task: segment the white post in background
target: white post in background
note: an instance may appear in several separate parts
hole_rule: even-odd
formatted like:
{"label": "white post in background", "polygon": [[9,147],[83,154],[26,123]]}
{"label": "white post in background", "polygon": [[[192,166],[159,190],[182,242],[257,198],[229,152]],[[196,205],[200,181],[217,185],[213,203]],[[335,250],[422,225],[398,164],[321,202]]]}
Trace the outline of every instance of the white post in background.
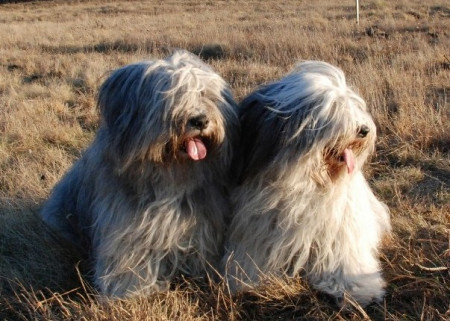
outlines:
{"label": "white post in background", "polygon": [[359,0],[356,0],[356,21],[358,25],[359,23],[359,19],[360,21],[359,16]]}

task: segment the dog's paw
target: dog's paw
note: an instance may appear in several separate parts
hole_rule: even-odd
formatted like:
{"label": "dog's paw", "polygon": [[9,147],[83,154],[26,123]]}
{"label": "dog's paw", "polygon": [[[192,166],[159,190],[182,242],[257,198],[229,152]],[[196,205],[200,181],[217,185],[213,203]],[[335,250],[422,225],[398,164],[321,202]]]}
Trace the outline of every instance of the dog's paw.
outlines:
{"label": "dog's paw", "polygon": [[367,279],[366,277],[362,282],[351,282],[347,287],[346,291],[350,296],[352,298],[360,304],[360,305],[365,306],[373,302],[381,302],[384,296],[385,292],[384,288],[385,284],[384,280],[379,276]]}
{"label": "dog's paw", "polygon": [[365,306],[372,302],[381,302],[385,293],[384,289],[385,283],[379,272],[368,275],[347,277],[329,276],[323,278],[317,282],[314,283],[314,287],[318,290],[334,297],[335,299],[335,303],[339,306],[343,306],[347,300],[355,300],[360,306]]}

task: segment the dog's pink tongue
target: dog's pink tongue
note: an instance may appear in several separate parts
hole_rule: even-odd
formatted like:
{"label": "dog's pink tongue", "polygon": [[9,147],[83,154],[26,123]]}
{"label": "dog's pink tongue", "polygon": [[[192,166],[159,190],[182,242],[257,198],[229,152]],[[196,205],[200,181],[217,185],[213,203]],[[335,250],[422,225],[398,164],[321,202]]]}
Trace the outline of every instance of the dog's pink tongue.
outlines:
{"label": "dog's pink tongue", "polygon": [[201,160],[205,158],[207,153],[207,150],[205,146],[201,140],[197,138],[192,138],[187,141],[186,151],[189,156],[190,157],[194,160]]}
{"label": "dog's pink tongue", "polygon": [[355,167],[355,160],[354,155],[351,149],[348,148],[344,150],[343,157],[348,169],[348,173],[351,174],[353,171]]}

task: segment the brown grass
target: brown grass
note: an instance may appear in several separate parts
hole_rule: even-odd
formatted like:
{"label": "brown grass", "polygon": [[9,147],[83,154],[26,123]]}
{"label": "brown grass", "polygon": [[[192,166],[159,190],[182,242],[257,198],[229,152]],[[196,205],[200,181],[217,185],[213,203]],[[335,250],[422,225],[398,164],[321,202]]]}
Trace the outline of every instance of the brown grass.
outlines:
{"label": "brown grass", "polygon": [[[450,7],[445,0],[362,1],[360,26],[355,24],[353,1],[176,1],[61,1],[0,4],[0,319],[11,320],[310,320],[448,320],[450,316],[450,132],[449,128],[450,54]],[[175,48],[183,48],[200,54],[232,85],[236,98],[240,99],[257,86],[282,76],[300,59],[316,59],[328,61],[341,67],[369,105],[379,129],[377,154],[365,171],[376,193],[391,209],[394,233],[382,250],[382,261],[388,285],[385,302],[363,309],[349,300],[346,309],[339,309],[327,298],[315,292],[301,279],[290,280],[268,279],[266,286],[232,298],[223,284],[195,283],[191,280],[168,292],[125,301],[104,301],[78,277],[76,259],[71,252],[48,234],[35,215],[52,187],[90,142],[97,126],[98,116],[95,106],[96,91],[106,72],[124,64],[152,57],[163,57]]]}

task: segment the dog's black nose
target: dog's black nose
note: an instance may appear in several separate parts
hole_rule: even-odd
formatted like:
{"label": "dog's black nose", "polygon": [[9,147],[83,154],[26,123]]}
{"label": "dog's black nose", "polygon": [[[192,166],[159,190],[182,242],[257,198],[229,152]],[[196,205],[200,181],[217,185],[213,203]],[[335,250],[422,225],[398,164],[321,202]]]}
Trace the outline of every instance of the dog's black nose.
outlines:
{"label": "dog's black nose", "polygon": [[205,129],[208,125],[209,124],[209,120],[206,115],[202,114],[203,115],[196,116],[190,119],[189,120],[189,125],[193,127],[194,128],[201,130]]}
{"label": "dog's black nose", "polygon": [[365,125],[363,125],[359,128],[358,133],[358,137],[359,137],[363,138],[367,136],[367,135],[370,131],[369,127]]}

